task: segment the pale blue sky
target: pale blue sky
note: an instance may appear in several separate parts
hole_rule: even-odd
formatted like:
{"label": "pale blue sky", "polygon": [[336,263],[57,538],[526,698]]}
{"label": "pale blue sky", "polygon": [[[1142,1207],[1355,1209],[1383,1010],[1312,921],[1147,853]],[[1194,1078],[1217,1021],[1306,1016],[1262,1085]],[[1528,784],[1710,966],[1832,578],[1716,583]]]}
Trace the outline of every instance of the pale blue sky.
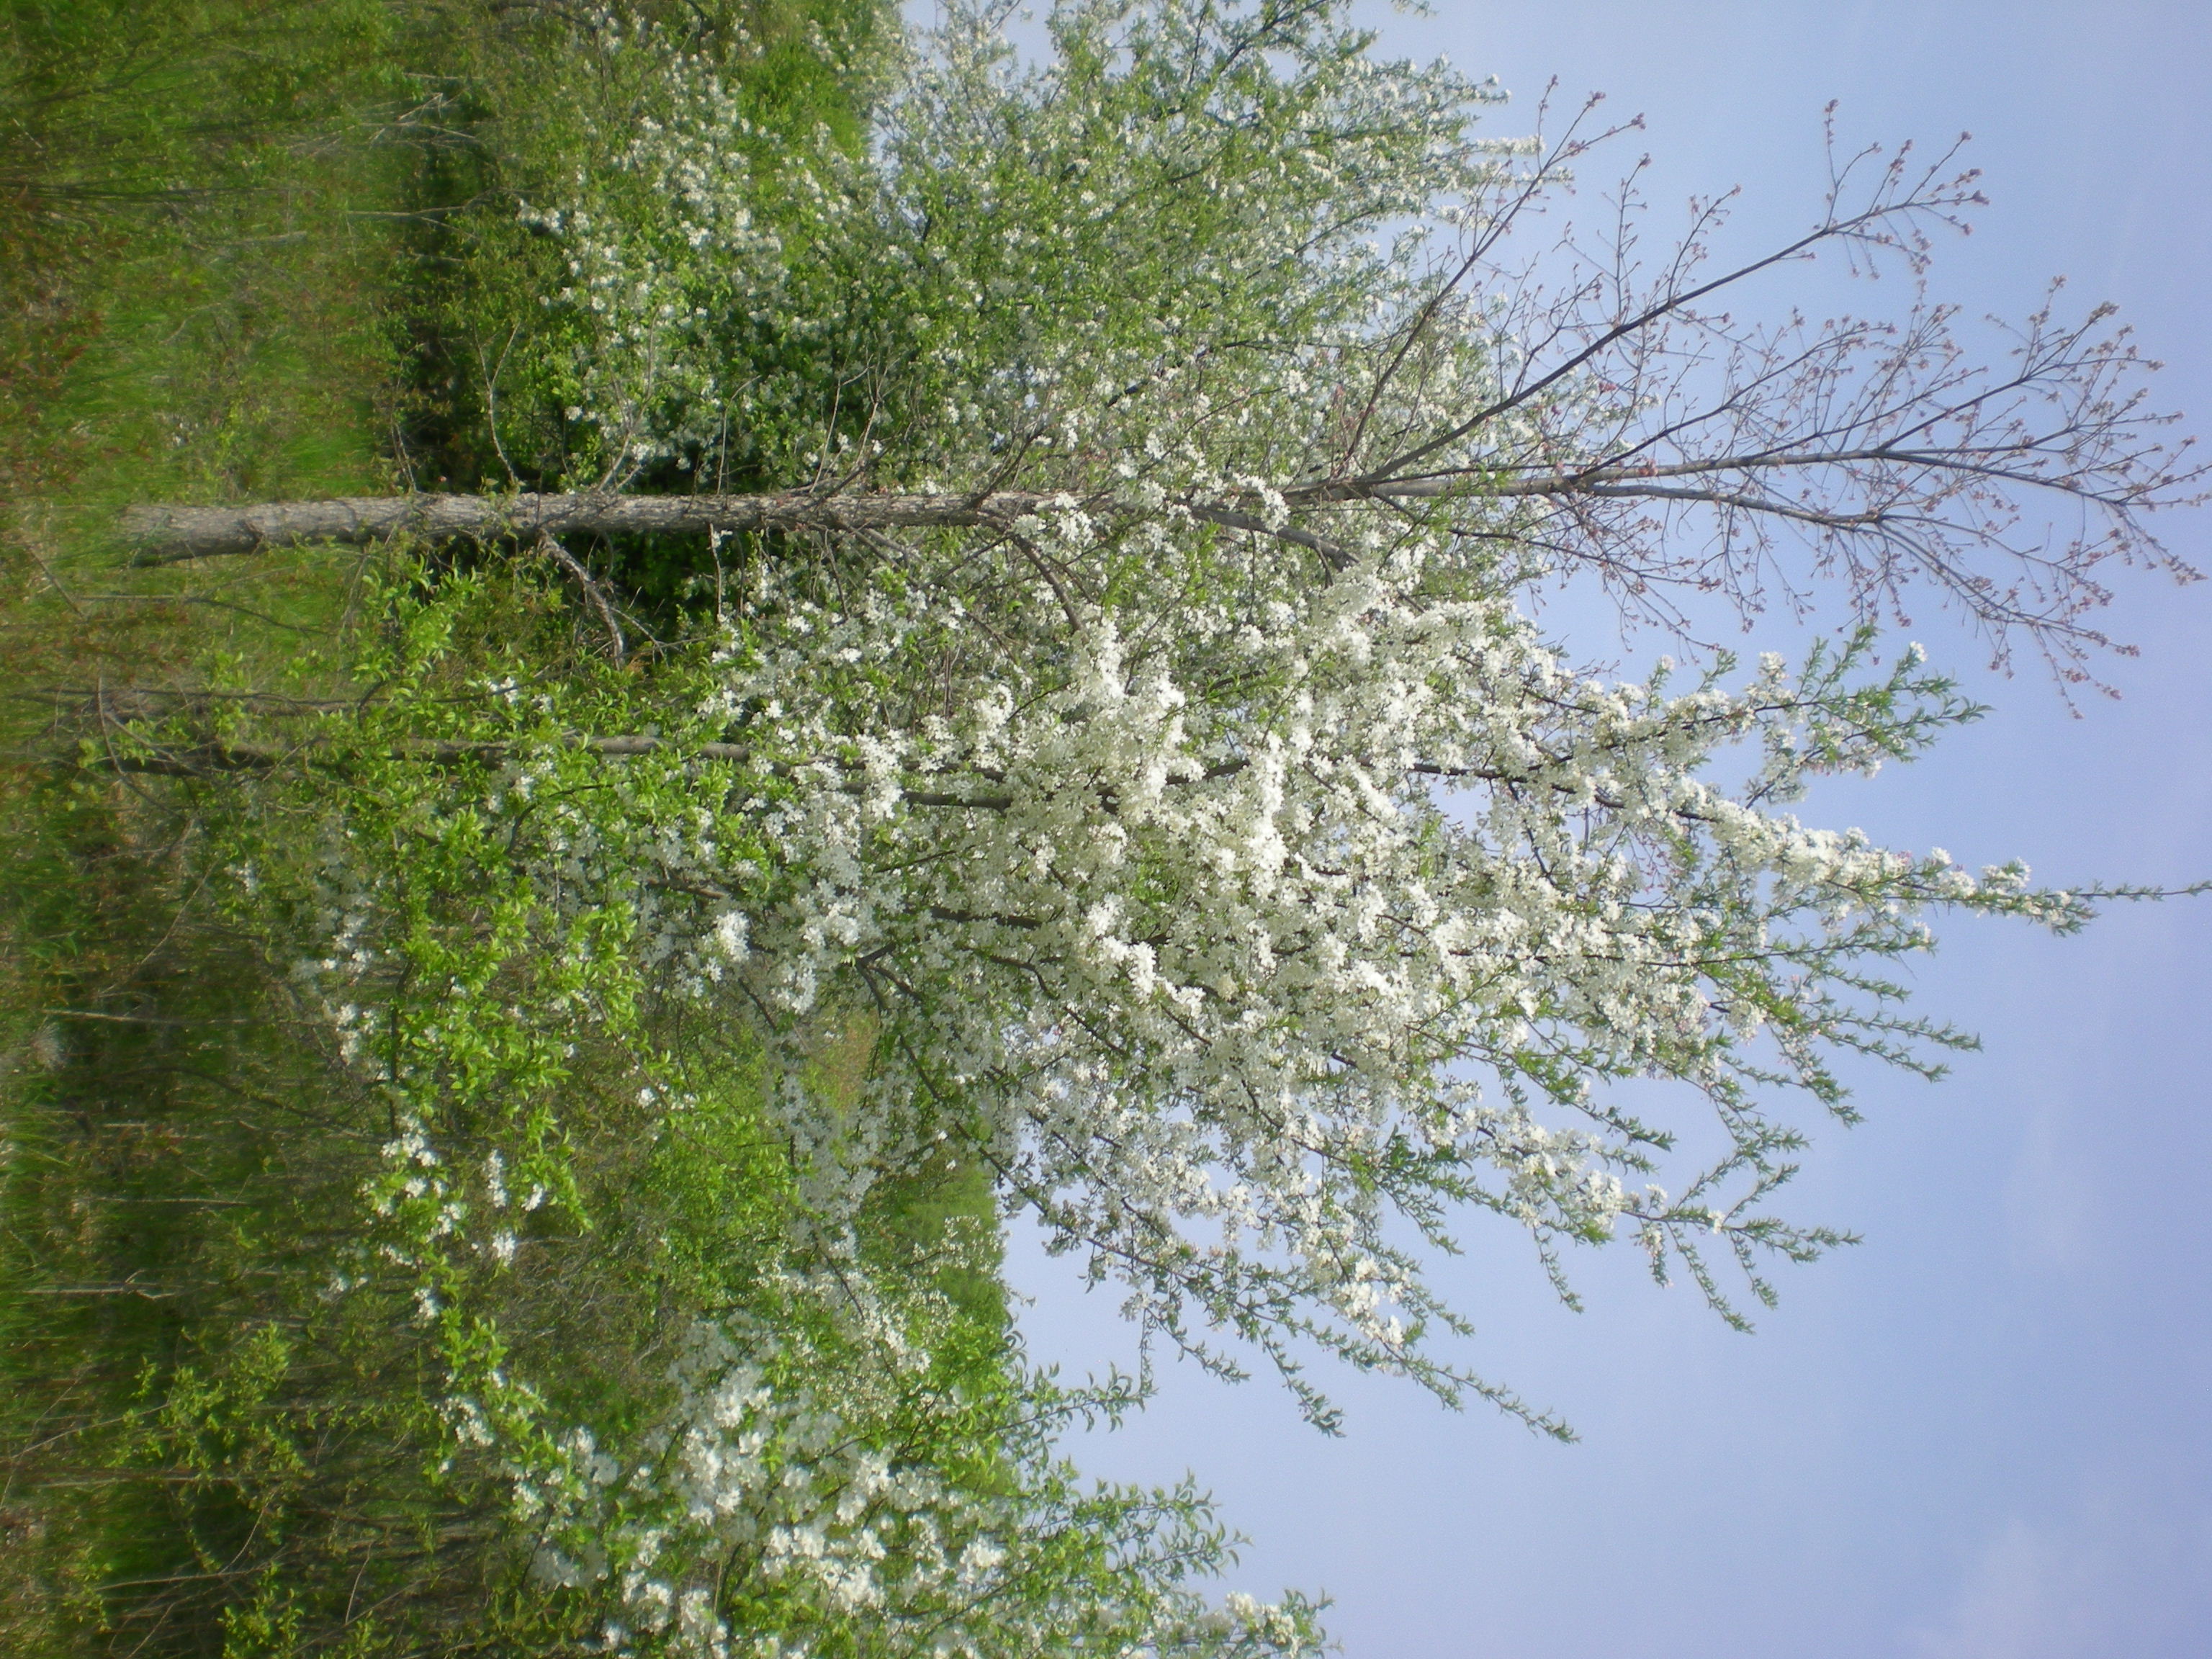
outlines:
{"label": "pale blue sky", "polygon": [[[1164,1480],[1193,1468],[1255,1541],[1237,1580],[1261,1594],[1291,1583],[1334,1594],[1334,1625],[1352,1659],[2168,1659],[2212,1650],[2212,903],[2118,913],[2073,941],[1961,926],[1916,975],[1925,1010],[1980,1030],[1988,1047],[1939,1087],[1870,1077],[1863,1127],[1821,1136],[1792,1210],[1863,1231],[1863,1246],[1784,1279],[1784,1304],[1751,1339],[1730,1334],[1681,1291],[1656,1291],[1627,1259],[1583,1263],[1589,1311],[1565,1314],[1517,1249],[1480,1250],[1447,1270],[1482,1328],[1480,1363],[1577,1424],[1583,1443],[1562,1449],[1479,1411],[1451,1417],[1404,1386],[1343,1378],[1350,1433],[1334,1443],[1302,1427],[1279,1391],[1176,1374],[1141,1423],[1080,1451],[1101,1474]],[[1499,76],[1522,97],[1494,125],[1519,131],[1547,80],[1648,117],[1655,204],[1742,184],[1741,229],[1783,237],[1802,228],[1816,199],[1821,106],[1838,98],[1845,137],[1942,143],[1967,129],[1992,202],[1970,240],[1942,248],[1934,285],[1972,310],[2020,315],[2061,272],[2075,304],[2113,299],[2167,369],[2159,395],[2212,431],[2212,5],[2170,0],[2100,6],[1778,0],[1441,0],[1429,20],[1381,15],[1389,44]],[[2049,880],[2180,880],[2212,874],[2212,583],[2182,591],[2149,579],[2125,584],[2112,625],[2143,654],[2111,665],[2124,699],[2068,713],[2043,679],[1979,677],[1973,643],[1935,616],[1917,630],[1940,662],[1967,673],[1996,713],[1917,768],[1830,793],[1812,813],[1976,863],[2020,854]],[[1017,1251],[1034,1346],[1076,1367],[1127,1351],[1106,1297],[1083,1297],[1032,1252]],[[2212,568],[2212,513],[2169,520],[2178,549]]]}

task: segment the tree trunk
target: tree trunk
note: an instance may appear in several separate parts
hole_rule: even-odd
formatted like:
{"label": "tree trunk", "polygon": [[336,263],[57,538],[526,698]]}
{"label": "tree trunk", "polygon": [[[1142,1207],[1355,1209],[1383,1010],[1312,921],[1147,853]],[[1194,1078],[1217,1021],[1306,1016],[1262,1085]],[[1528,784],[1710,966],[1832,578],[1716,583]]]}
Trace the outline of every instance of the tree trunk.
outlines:
{"label": "tree trunk", "polygon": [[125,512],[123,530],[140,545],[133,563],[153,565],[320,542],[360,544],[408,535],[428,540],[534,539],[542,535],[704,534],[719,532],[812,530],[842,532],[1010,524],[1053,499],[1033,492],[975,495],[887,494],[830,495],[786,492],[756,495],[629,495],[592,494],[489,496],[435,494],[204,507],[138,506]]}
{"label": "tree trunk", "polygon": [[[406,535],[427,540],[534,540],[542,536],[659,533],[695,535],[749,531],[811,531],[848,533],[933,527],[1012,526],[1022,517],[1074,498],[1038,492],[1012,491],[978,495],[880,493],[830,495],[791,491],[750,495],[627,495],[602,493],[494,496],[432,494],[201,507],[143,504],[125,510],[123,532],[140,545],[131,562],[146,567],[318,542],[362,544]],[[1320,553],[1333,568],[1349,562],[1337,545],[1309,532],[1275,525],[1224,504],[1179,503],[1194,519],[1291,543]]]}

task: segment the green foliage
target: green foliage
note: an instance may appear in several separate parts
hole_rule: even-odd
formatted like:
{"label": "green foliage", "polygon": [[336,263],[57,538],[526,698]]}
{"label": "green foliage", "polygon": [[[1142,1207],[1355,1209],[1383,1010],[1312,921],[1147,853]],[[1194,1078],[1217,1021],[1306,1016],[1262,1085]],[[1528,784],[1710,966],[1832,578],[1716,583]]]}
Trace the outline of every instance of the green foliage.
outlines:
{"label": "green foliage", "polygon": [[[334,707],[179,697],[170,719],[138,720],[92,758],[128,769],[214,732],[236,754],[280,732],[303,763],[240,776],[138,775],[125,887],[161,931],[130,988],[160,1013],[113,1017],[126,1035],[196,1032],[197,1079],[237,1100],[181,1096],[170,1118],[206,1208],[85,1253],[85,1279],[149,1299],[160,1335],[70,1333],[113,1417],[76,1422],[22,1473],[42,1494],[80,1486],[99,1499],[44,1505],[44,1525],[89,1552],[57,1571],[81,1638],[238,1652],[401,1651],[424,1642],[554,1652],[599,1631],[704,1652],[730,1632],[857,1655],[897,1652],[947,1629],[975,1653],[1056,1652],[1071,1638],[1214,1648],[1306,1639],[1299,1607],[1201,1624],[1184,1581],[1220,1564],[1226,1544],[1194,1493],[1090,1491],[1049,1454],[1050,1430],[1074,1412],[1120,1409],[1127,1393],[1068,1396],[1025,1372],[1005,1321],[988,1194],[949,1154],[882,1174],[854,1231],[822,1231],[808,1184],[854,1172],[852,1147],[823,1159],[766,1112],[757,1029],[729,1000],[667,994],[655,902],[620,839],[693,831],[697,759],[672,746],[611,764],[567,734],[623,708],[626,676],[573,653],[558,602],[514,571],[441,578],[404,567],[365,590],[369,629],[346,678],[376,694]],[[865,1144],[872,1022],[829,1008],[786,1038],[813,1052],[805,1085]],[[48,1127],[117,1110],[101,1070],[61,1061],[76,1097]],[[727,1488],[738,1531],[692,1494],[733,1458],[761,1476]],[[85,1199],[58,1160],[54,1180],[16,1182],[17,1210]],[[176,1199],[184,1170],[151,1162],[149,1188]],[[742,1423],[722,1405],[738,1374],[755,1378]],[[47,1253],[12,1265],[27,1291],[56,1265]],[[810,1535],[827,1575],[779,1546]],[[41,1389],[62,1370],[16,1345]],[[203,1001],[156,986],[186,970]],[[171,862],[157,882],[141,849],[159,846]],[[329,960],[280,954],[319,939]],[[587,866],[556,854],[597,841]],[[656,672],[680,686],[680,654]]]}
{"label": "green foliage", "polygon": [[[877,0],[716,0],[706,5],[641,0],[580,25],[560,14],[521,15],[501,32],[468,36],[439,96],[467,120],[474,142],[437,152],[437,205],[415,251],[414,392],[406,411],[410,475],[424,487],[546,486],[588,482],[602,467],[601,447],[574,422],[575,321],[549,308],[545,299],[570,281],[568,252],[516,210],[607,191],[606,212],[622,222],[650,223],[661,208],[624,184],[619,161],[641,125],[672,114],[671,62],[714,77],[762,150],[824,141],[854,153],[862,145],[872,59],[885,28]],[[764,191],[757,206],[770,218],[775,208]]]}

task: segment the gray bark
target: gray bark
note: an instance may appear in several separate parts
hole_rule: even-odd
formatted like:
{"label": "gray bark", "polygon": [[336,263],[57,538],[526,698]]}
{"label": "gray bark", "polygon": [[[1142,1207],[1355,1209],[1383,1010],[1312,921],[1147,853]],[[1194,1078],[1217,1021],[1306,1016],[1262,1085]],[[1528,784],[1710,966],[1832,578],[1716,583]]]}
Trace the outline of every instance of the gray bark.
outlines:
{"label": "gray bark", "polygon": [[[792,491],[747,495],[518,495],[506,497],[433,494],[215,506],[141,505],[125,511],[123,532],[139,545],[132,563],[150,566],[312,544],[365,544],[404,535],[428,541],[536,539],[541,537],[656,533],[698,535],[750,531],[860,532],[934,527],[1010,527],[1060,497],[1039,492],[1001,492],[982,495],[884,493],[825,495]],[[1337,567],[1347,562],[1340,550],[1321,537],[1289,526],[1268,527],[1261,520],[1228,507],[1199,503],[1186,507],[1194,518],[1308,547]]]}
{"label": "gray bark", "polygon": [[143,505],[127,510],[122,527],[139,545],[133,563],[154,565],[317,543],[364,544],[404,535],[429,541],[534,539],[543,536],[771,531],[857,532],[942,526],[1007,526],[1052,498],[1031,492],[974,495],[892,494],[830,495],[787,492],[751,495],[520,495],[503,497],[435,494],[202,507]]}

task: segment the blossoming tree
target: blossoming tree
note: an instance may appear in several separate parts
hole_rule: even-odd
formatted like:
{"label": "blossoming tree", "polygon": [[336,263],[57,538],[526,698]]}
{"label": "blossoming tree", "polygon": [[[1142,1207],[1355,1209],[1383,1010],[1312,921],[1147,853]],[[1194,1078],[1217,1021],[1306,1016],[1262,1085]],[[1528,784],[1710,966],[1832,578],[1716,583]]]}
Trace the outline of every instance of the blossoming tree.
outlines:
{"label": "blossoming tree", "polygon": [[[853,1607],[983,1583],[1006,1558],[979,1522],[935,1520],[908,1581],[885,1565],[909,1547],[830,1517],[782,1521],[758,1449],[866,1414],[775,1392],[793,1345],[738,1320],[700,1328],[642,1485],[600,1477],[464,1310],[518,1250],[507,1184],[568,1205],[557,1087],[509,1109],[517,1066],[458,1065],[454,1025],[394,1017],[397,988],[434,977],[556,1084],[582,1028],[627,1029],[635,1006],[684,1005],[757,1045],[812,1266],[774,1294],[815,1297],[874,1188],[932,1159],[973,1165],[1155,1334],[1226,1372],[1258,1353],[1328,1423],[1316,1352],[1559,1425],[1465,1364],[1422,1262],[1474,1224],[1523,1229],[1564,1291],[1566,1249],[1621,1240],[1693,1278],[1729,1318],[1770,1255],[1808,1259],[1839,1238],[1774,1212],[1811,1107],[1849,1116],[1839,1052],[1932,1073],[1961,1035],[1905,1012],[1892,963],[1928,946],[1931,913],[1977,910],[2068,930],[2113,890],[2063,892],[1802,823],[1790,811],[1813,778],[1910,758],[1976,709],[1878,629],[1921,592],[2081,680],[2112,564],[2176,565],[2144,526],[2196,476],[2145,410],[2124,333],[2040,313],[1984,362],[1917,285],[1930,242],[1979,199],[1950,159],[1850,155],[1801,239],[1729,269],[1711,258],[1717,206],[1655,262],[1639,259],[1632,193],[1600,239],[1541,238],[1547,210],[1604,133],[1495,142],[1476,130],[1497,94],[1445,66],[1382,62],[1335,0],[1062,0],[1037,64],[1006,45],[1002,7],[958,6],[893,70],[870,151],[773,138],[743,118],[709,63],[672,56],[667,100],[606,177],[529,213],[569,261],[532,357],[544,395],[492,437],[513,486],[488,494],[142,511],[141,563],[398,538],[416,560],[343,708],[151,699],[107,739],[107,764],[190,778],[349,776],[345,806],[289,805],[239,843],[238,868],[276,858],[274,824],[320,814],[321,864],[282,899],[311,994],[400,1127],[371,1197],[449,1343],[455,1432],[553,1468],[529,1499],[599,1541],[545,1546],[556,1579],[629,1571],[629,1628],[732,1639],[670,1540],[762,1536]],[[1534,585],[1586,574],[1635,614],[1680,627],[1699,593],[1756,610],[1832,583],[1844,629],[1794,670],[1773,656],[1621,682],[1577,665],[1520,608]],[[1744,322],[1749,291],[1815,257],[1897,268],[1912,280],[1902,316]],[[574,592],[580,656],[483,644],[489,599],[526,568]],[[674,1122],[697,1097],[678,1056],[641,1044],[630,1058],[648,1115]],[[847,1312],[836,1340],[875,1343],[857,1376],[899,1375],[897,1318]],[[811,1084],[826,1042],[860,1036],[868,1065],[845,1094]],[[1668,1079],[1670,1121],[1630,1113],[1614,1087]],[[1676,1138],[1719,1127],[1718,1158],[1678,1168]],[[498,1157],[500,1203],[451,1170]],[[897,1486],[877,1462],[839,1491]]]}

